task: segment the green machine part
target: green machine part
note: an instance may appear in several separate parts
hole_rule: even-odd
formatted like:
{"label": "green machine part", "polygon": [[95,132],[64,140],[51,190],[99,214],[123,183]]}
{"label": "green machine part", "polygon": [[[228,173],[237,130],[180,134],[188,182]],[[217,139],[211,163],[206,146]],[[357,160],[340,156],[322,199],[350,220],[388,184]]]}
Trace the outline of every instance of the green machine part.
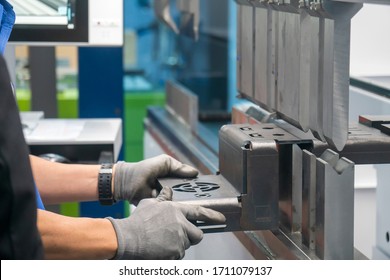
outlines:
{"label": "green machine part", "polygon": [[147,112],[147,107],[152,106],[163,106],[165,103],[165,94],[162,92],[126,92],[125,95],[124,105],[125,107],[124,119],[125,135],[125,160],[129,162],[133,162],[143,160],[143,148],[144,126],[143,121],[146,116]]}
{"label": "green machine part", "polygon": [[[147,113],[147,108],[150,106],[163,106],[165,103],[165,92],[144,91],[134,92],[125,92],[124,99],[124,104],[125,110],[124,114],[125,156],[125,161],[130,162],[135,162],[143,160],[143,149],[144,127],[143,123]],[[125,203],[125,217],[130,215],[130,208],[128,203]]]}

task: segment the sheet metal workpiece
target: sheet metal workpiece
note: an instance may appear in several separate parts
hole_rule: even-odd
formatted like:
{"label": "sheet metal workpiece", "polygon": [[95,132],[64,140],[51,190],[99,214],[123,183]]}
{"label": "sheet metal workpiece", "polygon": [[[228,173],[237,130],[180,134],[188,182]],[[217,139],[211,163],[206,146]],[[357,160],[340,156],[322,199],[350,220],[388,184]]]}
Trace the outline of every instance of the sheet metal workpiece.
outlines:
{"label": "sheet metal workpiece", "polygon": [[[219,134],[219,162],[220,172],[234,187],[241,194],[242,214],[240,223],[242,228],[247,229],[277,229],[279,222],[279,208],[278,204],[279,196],[279,159],[278,146],[272,134],[276,134],[276,128],[271,124],[264,125],[226,125],[221,128]],[[279,139],[283,142],[283,135],[279,134]]]}
{"label": "sheet metal workpiece", "polygon": [[158,180],[158,182],[161,187],[167,186],[173,189],[173,201],[193,205],[201,206],[221,212],[226,218],[226,223],[221,225],[207,224],[202,221],[194,221],[195,224],[206,232],[236,231],[243,230],[240,225],[241,211],[240,195],[222,175],[203,175],[192,179],[170,178],[163,178]]}

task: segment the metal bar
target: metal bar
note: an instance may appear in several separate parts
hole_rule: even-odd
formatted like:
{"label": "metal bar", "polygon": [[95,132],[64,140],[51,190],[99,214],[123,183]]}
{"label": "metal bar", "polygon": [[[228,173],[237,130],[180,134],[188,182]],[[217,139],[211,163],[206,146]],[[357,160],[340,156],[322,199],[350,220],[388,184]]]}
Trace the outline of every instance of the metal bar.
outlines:
{"label": "metal bar", "polygon": [[268,16],[269,13],[268,8],[255,8],[255,41],[254,62],[255,84],[255,89],[254,98],[267,108],[270,108],[270,102],[268,99],[268,80],[267,78],[270,72],[268,68],[269,67],[268,62],[269,51],[268,46],[269,35]]}
{"label": "metal bar", "polygon": [[[359,11],[362,6],[361,4],[354,4],[340,3],[325,1],[322,6],[324,10],[321,10],[324,22],[324,41],[323,47],[324,57],[323,80],[323,129],[324,135],[328,143],[333,146],[340,152],[345,145],[348,137],[349,87],[349,76],[350,38],[351,18]],[[327,64],[329,60],[333,66]]]}
{"label": "metal bar", "polygon": [[242,28],[242,7],[241,5],[237,5],[237,30],[236,34],[237,38],[236,51],[236,70],[237,90],[239,92],[243,92],[242,85],[241,77],[242,75],[242,58],[241,60],[242,54],[242,33],[243,35]]}
{"label": "metal bar", "polygon": [[169,112],[176,116],[180,120],[189,128],[193,130],[196,130],[198,123],[198,96],[177,82],[175,81],[166,81],[166,105]]}
{"label": "metal bar", "polygon": [[[319,127],[323,134],[323,139],[327,140],[331,139],[332,131],[333,109],[334,111],[333,100],[333,79],[334,71],[333,67],[334,53],[334,32],[333,34],[334,27],[334,23],[332,19],[320,17],[320,30],[319,53],[320,55],[319,68]],[[345,104],[339,108],[344,110]]]}
{"label": "metal bar", "polygon": [[299,84],[300,78],[300,32],[300,14],[295,12],[279,10],[278,43],[278,78],[277,76],[278,91],[276,108],[278,112],[296,126],[301,128],[299,110],[300,112],[301,101]]}
{"label": "metal bar", "polygon": [[[148,118],[150,122],[146,122],[147,129],[151,131],[155,137],[158,137],[166,135],[169,139],[169,143],[167,143],[167,149],[179,151],[183,154],[196,166],[205,174],[216,173],[218,170],[218,156],[208,148],[192,134],[192,132],[187,129],[184,124],[179,121],[165,110],[159,107],[154,108],[149,108],[148,113]],[[160,140],[164,142],[165,138]],[[210,141],[214,141],[211,138]]]}
{"label": "metal bar", "polygon": [[253,22],[253,7],[241,5],[242,19],[242,26],[241,57],[240,55],[241,63],[241,89],[243,94],[250,97],[253,97],[253,77],[254,73],[253,68]]}
{"label": "metal bar", "polygon": [[302,200],[302,240],[303,244],[312,250],[316,249],[315,248],[315,230],[316,196],[316,159],[315,155],[306,150],[303,150],[302,167],[303,176],[302,181],[303,181]]}
{"label": "metal bar", "polygon": [[298,145],[294,144],[292,147],[292,163],[293,161],[292,170],[292,232],[301,232],[302,230],[302,190],[302,186],[303,180],[302,176],[303,160],[303,154],[301,149]]}
{"label": "metal bar", "polygon": [[305,131],[308,131],[309,127],[309,123],[310,117],[309,113],[310,109],[310,96],[312,93],[310,89],[311,77],[312,79],[311,70],[311,39],[312,41],[311,32],[312,27],[311,24],[311,17],[309,13],[304,9],[300,9],[300,47],[299,45],[300,53],[300,59],[299,66],[300,64],[299,83],[299,104],[300,102],[299,111],[299,120],[301,128]]}
{"label": "metal bar", "polygon": [[390,165],[376,165],[375,167],[377,170],[377,174],[380,174],[377,179],[378,181],[376,192],[376,240],[373,254],[375,259],[390,259],[390,220],[388,215],[390,208],[389,204],[390,190],[387,177],[388,172],[390,168]]}
{"label": "metal bar", "polygon": [[267,88],[268,92],[269,107],[276,110],[276,101],[278,93],[278,86],[277,82],[278,78],[278,66],[279,62],[278,57],[278,53],[277,51],[279,42],[278,41],[279,36],[278,35],[279,11],[273,8],[268,11],[269,15],[269,25],[271,26],[271,30],[269,34],[268,41],[268,49],[270,49],[267,63],[269,68]]}
{"label": "metal bar", "polygon": [[316,254],[323,259],[354,259],[354,254],[353,234],[354,226],[354,163],[344,158],[342,158],[336,161],[334,152],[327,150],[321,157],[317,159],[317,178],[316,201]]}
{"label": "metal bar", "polygon": [[323,135],[322,120],[322,116],[323,112],[321,95],[320,86],[321,82],[320,78],[321,70],[320,65],[322,65],[323,58],[320,54],[320,19],[318,14],[312,12],[310,16],[310,35],[311,39],[310,46],[310,82],[309,109],[309,127],[315,136],[319,139],[324,141],[325,139]]}
{"label": "metal bar", "polygon": [[378,116],[372,115],[360,115],[359,118],[359,123],[366,125],[366,126],[375,128],[380,129],[382,124],[390,124],[390,115],[382,115]]}
{"label": "metal bar", "polygon": [[283,176],[280,176],[279,197],[280,224],[280,225],[286,232],[291,233],[292,231],[292,214],[293,210],[292,203],[292,149],[291,145],[283,145],[279,147],[279,167],[278,174],[283,174]]}

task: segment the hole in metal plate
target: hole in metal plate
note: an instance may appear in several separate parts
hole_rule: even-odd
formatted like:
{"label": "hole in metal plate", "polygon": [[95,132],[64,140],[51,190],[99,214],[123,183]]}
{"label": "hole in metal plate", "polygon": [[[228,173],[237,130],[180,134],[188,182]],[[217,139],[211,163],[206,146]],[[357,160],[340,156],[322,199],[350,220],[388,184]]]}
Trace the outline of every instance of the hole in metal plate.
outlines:
{"label": "hole in metal plate", "polygon": [[262,138],[263,136],[261,134],[257,133],[253,133],[249,134],[250,137],[257,138]]}
{"label": "hole in metal plate", "polygon": [[254,130],[250,127],[241,127],[240,130],[245,131],[251,131]]}
{"label": "hole in metal plate", "polygon": [[199,198],[204,197],[211,197],[211,194],[209,193],[205,193],[201,194],[195,194],[195,196]]}
{"label": "hole in metal plate", "polygon": [[175,191],[181,192],[194,193],[195,197],[200,198],[205,198],[213,196],[209,193],[211,192],[219,189],[220,187],[219,185],[214,183],[208,182],[204,182],[192,181],[194,182],[190,182],[178,184],[171,188]]}

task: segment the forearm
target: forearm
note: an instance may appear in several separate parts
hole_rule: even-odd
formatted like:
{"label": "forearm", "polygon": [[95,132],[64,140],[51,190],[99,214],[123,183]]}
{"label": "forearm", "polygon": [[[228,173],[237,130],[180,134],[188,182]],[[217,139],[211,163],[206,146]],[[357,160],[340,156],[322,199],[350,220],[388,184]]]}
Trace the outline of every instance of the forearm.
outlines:
{"label": "forearm", "polygon": [[41,210],[38,210],[38,226],[43,242],[46,259],[110,259],[114,257],[117,249],[117,241],[115,232],[110,221],[106,219],[74,218],[64,216]]}
{"label": "forearm", "polygon": [[34,178],[43,201],[45,204],[49,204],[74,201],[93,201],[98,199],[98,195],[97,184],[100,165],[61,164],[48,161],[34,156],[30,156],[30,160],[33,172]]}

